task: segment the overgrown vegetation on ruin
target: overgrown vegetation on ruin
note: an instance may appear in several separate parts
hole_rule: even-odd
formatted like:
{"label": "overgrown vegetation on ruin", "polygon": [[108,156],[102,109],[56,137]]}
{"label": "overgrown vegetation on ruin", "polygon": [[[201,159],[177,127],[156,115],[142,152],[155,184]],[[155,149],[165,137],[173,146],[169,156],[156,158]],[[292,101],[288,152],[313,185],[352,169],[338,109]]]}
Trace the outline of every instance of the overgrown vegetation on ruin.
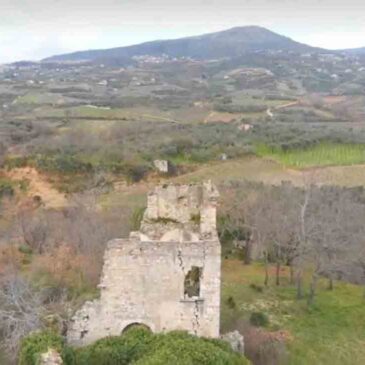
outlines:
{"label": "overgrown vegetation on ruin", "polygon": [[111,337],[99,340],[93,344],[83,348],[75,349],[66,346],[62,338],[51,333],[40,333],[32,335],[24,340],[21,348],[19,365],[36,365],[41,352],[47,351],[48,347],[53,347],[62,353],[65,365],[127,365],[131,364],[140,365],[178,364],[185,365],[195,364],[210,365],[247,365],[248,361],[242,356],[233,352],[229,345],[222,341],[195,337],[184,332],[172,332],[165,334],[153,334],[142,328],[132,328],[124,334],[118,337]]}

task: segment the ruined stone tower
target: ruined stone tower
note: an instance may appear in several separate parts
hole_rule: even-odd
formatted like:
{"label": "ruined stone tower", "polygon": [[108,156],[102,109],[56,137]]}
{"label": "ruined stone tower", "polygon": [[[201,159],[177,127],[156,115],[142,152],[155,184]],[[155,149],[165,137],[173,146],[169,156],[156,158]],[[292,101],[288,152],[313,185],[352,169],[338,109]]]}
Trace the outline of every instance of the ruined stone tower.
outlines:
{"label": "ruined stone tower", "polygon": [[74,345],[86,345],[98,339],[111,335],[119,335],[131,326],[137,324],[145,325],[154,332],[177,330],[186,330],[199,336],[219,337],[221,249],[216,230],[216,209],[218,193],[215,187],[209,182],[202,185],[165,185],[156,187],[148,196],[147,208],[144,214],[140,231],[131,233],[129,239],[116,239],[109,242],[104,259],[104,266],[100,286],[101,294],[100,299],[87,303],[76,313],[71,322],[68,333],[68,341]]}

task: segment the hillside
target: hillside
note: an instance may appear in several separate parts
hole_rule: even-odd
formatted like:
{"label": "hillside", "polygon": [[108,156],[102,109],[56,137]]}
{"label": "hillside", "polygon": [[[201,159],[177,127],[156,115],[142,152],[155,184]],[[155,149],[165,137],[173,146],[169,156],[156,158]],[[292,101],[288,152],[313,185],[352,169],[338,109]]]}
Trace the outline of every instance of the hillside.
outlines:
{"label": "hillside", "polygon": [[[64,335],[74,313],[86,302],[100,297],[99,285],[106,243],[111,239],[128,237],[130,232],[139,230],[148,192],[162,184],[191,184],[211,180],[220,192],[217,225],[222,247],[221,333],[239,330],[245,338],[245,354],[254,365],[365,364],[364,300],[365,272],[365,57],[339,52],[319,51],[258,27],[245,27],[180,40],[162,41],[104,51],[92,51],[60,56],[60,60],[74,59],[78,62],[17,62],[0,69],[0,365],[13,365],[23,338],[35,330],[52,329]],[[192,361],[203,365],[232,364],[210,360],[218,350],[211,351],[209,344],[193,340],[198,348],[189,346],[190,340],[184,337],[180,348],[189,359],[183,363],[172,345],[180,345],[175,340],[157,349],[179,357],[177,361],[163,358],[158,364],[191,364],[190,358],[208,350],[206,361]],[[96,345],[76,353],[86,357],[82,365],[114,365],[103,351],[121,357],[130,352],[121,335],[108,347]],[[123,280],[134,288],[139,284],[133,269],[123,270]],[[201,214],[188,215],[190,224],[195,227],[201,219]],[[176,221],[156,219],[159,224],[169,227]],[[26,304],[25,311],[17,311],[17,299]],[[101,353],[92,363],[87,357],[100,349]],[[155,267],[161,273],[161,261],[157,258]],[[152,356],[160,356],[147,351],[148,365]],[[170,275],[164,275],[170,286],[173,281]],[[149,277],[147,283],[162,283]],[[128,60],[128,67],[120,67],[124,60]],[[83,57],[95,62],[79,62]],[[205,250],[200,256],[209,257]]]}
{"label": "hillside", "polygon": [[342,52],[344,52],[350,55],[365,55],[365,47],[360,47],[362,48],[347,49]]}
{"label": "hillside", "polygon": [[289,38],[275,33],[261,27],[253,26],[247,27],[238,27],[223,31],[203,35],[172,40],[168,40],[154,41],[126,47],[121,47],[102,50],[90,50],[55,56],[46,59],[43,61],[62,61],[101,60],[105,61],[112,60],[128,60],[135,56],[149,55],[154,56],[158,56],[167,55],[171,57],[190,57],[196,59],[212,59],[229,57],[231,58],[240,56],[245,53],[254,51],[289,50],[300,52],[314,50],[316,49],[294,41]]}

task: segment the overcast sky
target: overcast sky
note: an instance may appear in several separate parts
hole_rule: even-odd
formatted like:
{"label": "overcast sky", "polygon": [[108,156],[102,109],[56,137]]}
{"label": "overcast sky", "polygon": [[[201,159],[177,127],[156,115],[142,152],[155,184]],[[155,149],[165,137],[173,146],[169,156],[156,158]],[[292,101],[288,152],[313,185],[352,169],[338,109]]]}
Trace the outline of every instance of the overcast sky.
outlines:
{"label": "overcast sky", "polygon": [[260,25],[304,43],[329,49],[360,47],[365,46],[365,0],[177,0],[0,0],[0,63],[9,62],[24,59],[40,59],[50,55],[85,49],[106,48],[128,45],[156,39],[166,39],[194,35],[246,25]]}

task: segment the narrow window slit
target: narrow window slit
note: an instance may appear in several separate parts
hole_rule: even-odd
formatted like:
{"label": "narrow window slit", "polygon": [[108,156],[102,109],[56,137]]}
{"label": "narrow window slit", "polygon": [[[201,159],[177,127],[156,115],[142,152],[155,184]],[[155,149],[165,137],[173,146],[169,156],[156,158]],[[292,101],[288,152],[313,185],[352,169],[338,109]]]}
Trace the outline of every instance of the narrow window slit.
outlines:
{"label": "narrow window slit", "polygon": [[200,281],[202,274],[202,268],[193,265],[185,277],[184,284],[184,296],[190,298],[196,297],[200,297]]}

